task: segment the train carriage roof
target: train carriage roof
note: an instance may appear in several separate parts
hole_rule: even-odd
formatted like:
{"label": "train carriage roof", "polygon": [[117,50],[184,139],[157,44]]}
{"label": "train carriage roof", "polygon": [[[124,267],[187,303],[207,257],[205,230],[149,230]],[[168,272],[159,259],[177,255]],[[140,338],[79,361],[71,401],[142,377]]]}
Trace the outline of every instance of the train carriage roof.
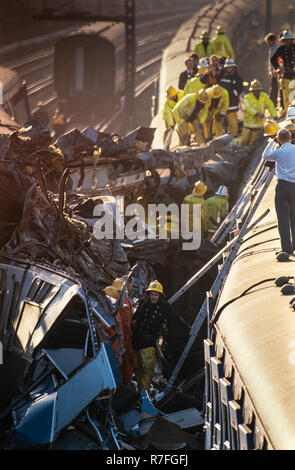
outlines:
{"label": "train carriage roof", "polygon": [[[218,302],[218,308],[232,301],[222,312],[216,324],[218,341],[222,344],[231,359],[258,417],[271,444],[276,449],[295,449],[295,313],[289,303],[291,297],[281,294],[281,288],[276,286],[274,280],[281,276],[294,276],[295,272],[294,266],[295,256],[291,262],[277,262],[275,252],[280,250],[280,243],[274,206],[274,187],[276,183],[274,178],[262,201],[257,213],[257,217],[268,208],[272,209],[261,223],[247,235],[232,266]],[[251,287],[249,292],[237,299],[244,291]]]}

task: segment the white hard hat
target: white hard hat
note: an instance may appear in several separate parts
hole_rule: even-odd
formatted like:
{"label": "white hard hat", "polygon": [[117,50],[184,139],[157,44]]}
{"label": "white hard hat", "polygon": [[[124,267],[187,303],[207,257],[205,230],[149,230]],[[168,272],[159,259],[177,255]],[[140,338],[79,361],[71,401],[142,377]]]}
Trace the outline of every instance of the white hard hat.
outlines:
{"label": "white hard hat", "polygon": [[219,186],[219,187],[215,193],[217,195],[223,196],[227,196],[229,195],[227,186],[223,185]]}
{"label": "white hard hat", "polygon": [[208,67],[208,62],[206,58],[201,58],[198,64],[199,69],[201,67]]}
{"label": "white hard hat", "polygon": [[231,67],[236,67],[235,61],[233,59],[229,58],[225,61],[224,68]]}
{"label": "white hard hat", "polygon": [[287,119],[294,120],[295,120],[295,105],[290,105],[287,110]]}

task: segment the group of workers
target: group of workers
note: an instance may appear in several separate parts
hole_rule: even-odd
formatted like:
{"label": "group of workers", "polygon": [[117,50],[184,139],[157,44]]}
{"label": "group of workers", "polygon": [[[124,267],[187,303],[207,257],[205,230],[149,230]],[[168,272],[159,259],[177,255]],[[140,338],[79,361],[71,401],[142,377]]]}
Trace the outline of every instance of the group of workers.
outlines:
{"label": "group of workers", "polygon": [[[255,79],[251,81],[248,92],[244,93],[244,83],[238,72],[233,49],[223,27],[219,25],[216,30],[216,37],[210,41],[208,33],[204,31],[200,37],[200,41],[195,47],[194,52],[185,62],[187,70],[181,73],[179,78],[178,91],[171,84],[166,91],[166,99],[163,109],[163,116],[166,127],[163,138],[165,143],[175,128],[178,132],[179,140],[179,145],[189,145],[192,135],[198,146],[202,146],[211,139],[223,135],[226,131],[234,137],[237,145],[255,147],[261,136],[265,125],[266,111],[270,122],[274,121],[278,116],[276,108],[277,100],[275,87],[276,81],[280,75],[280,86],[283,91],[282,100],[285,112],[290,102],[290,91],[293,84],[295,60],[295,47],[292,33],[287,30],[283,32],[280,39],[281,45],[276,48],[273,42],[273,34],[268,35],[265,39],[269,46],[272,53],[269,60],[272,68],[270,96],[265,92],[259,80]],[[238,115],[241,93],[244,98],[244,116]]]}
{"label": "group of workers", "polygon": [[105,287],[105,293],[115,302],[117,301],[119,294],[124,292],[123,287],[126,284],[126,291],[122,306],[119,309],[117,314],[119,322],[119,331],[115,331],[114,328],[105,328],[113,345],[113,349],[120,368],[122,383],[125,385],[131,384],[133,376],[137,384],[137,390],[139,393],[143,390],[150,390],[155,368],[155,347],[165,320],[169,326],[170,322],[180,321],[170,303],[164,299],[163,286],[159,281],[155,280],[151,282],[145,292],[145,297],[141,299],[134,315],[132,303],[129,297],[132,291],[134,284],[134,279],[131,277],[126,278],[116,278],[111,286]]}

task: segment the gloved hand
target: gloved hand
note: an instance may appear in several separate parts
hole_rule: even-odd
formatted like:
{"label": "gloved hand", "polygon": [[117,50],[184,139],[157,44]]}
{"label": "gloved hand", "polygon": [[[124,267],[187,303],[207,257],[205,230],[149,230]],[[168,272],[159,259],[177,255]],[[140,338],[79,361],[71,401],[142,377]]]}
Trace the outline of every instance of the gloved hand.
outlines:
{"label": "gloved hand", "polygon": [[266,167],[270,169],[273,169],[275,166],[275,162],[271,161],[266,161],[264,165]]}
{"label": "gloved hand", "polygon": [[220,113],[217,113],[215,117],[215,118],[217,121],[221,121],[223,117],[224,116]]}
{"label": "gloved hand", "polygon": [[257,112],[256,116],[262,119],[264,116],[264,114],[260,112]]}

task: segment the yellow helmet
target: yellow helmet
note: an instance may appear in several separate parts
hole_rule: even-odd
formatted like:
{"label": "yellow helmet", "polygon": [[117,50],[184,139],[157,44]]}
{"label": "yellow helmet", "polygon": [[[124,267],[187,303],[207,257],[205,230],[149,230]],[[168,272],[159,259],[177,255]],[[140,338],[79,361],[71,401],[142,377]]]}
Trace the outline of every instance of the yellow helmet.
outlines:
{"label": "yellow helmet", "polygon": [[176,90],[173,86],[169,86],[166,91],[166,94],[167,98],[171,98],[177,95],[177,91]]}
{"label": "yellow helmet", "polygon": [[255,79],[251,81],[249,91],[255,91],[262,90],[262,86],[260,82],[257,80]]}
{"label": "yellow helmet", "polygon": [[220,25],[218,25],[216,29],[217,34],[218,33],[222,33],[222,35],[225,31],[224,28]]}
{"label": "yellow helmet", "polygon": [[267,120],[264,125],[264,136],[272,136],[276,135],[280,128],[278,124],[275,121],[271,120]]}
{"label": "yellow helmet", "polygon": [[208,92],[204,89],[200,90],[199,91],[197,97],[197,98],[200,102],[204,104],[208,102],[209,101],[209,97]]}
{"label": "yellow helmet", "polygon": [[161,283],[159,281],[155,280],[156,281],[152,281],[149,286],[147,290],[146,288],[146,292],[157,292],[163,295],[164,295],[163,291],[163,287]]}
{"label": "yellow helmet", "polygon": [[124,278],[117,278],[113,281],[112,286],[119,291],[121,290],[123,286],[125,281]]}
{"label": "yellow helmet", "polygon": [[209,40],[209,35],[207,31],[203,31],[200,36],[200,39],[203,39],[208,38]]}
{"label": "yellow helmet", "polygon": [[200,180],[195,183],[194,189],[193,191],[195,195],[200,196],[204,195],[205,194],[207,190],[207,186]]}
{"label": "yellow helmet", "polygon": [[107,286],[104,290],[107,295],[115,299],[119,298],[118,297],[118,290],[113,286]]}
{"label": "yellow helmet", "polygon": [[222,87],[218,84],[216,84],[212,86],[212,98],[217,99],[221,97],[222,95]]}

